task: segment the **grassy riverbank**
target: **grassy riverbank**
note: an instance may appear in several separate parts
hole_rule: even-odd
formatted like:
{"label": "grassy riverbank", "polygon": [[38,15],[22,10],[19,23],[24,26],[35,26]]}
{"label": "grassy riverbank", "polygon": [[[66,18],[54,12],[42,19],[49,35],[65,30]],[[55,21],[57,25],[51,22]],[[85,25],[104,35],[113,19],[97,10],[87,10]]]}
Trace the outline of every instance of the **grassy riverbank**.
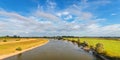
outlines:
{"label": "grassy riverbank", "polygon": [[[25,50],[36,46],[39,46],[44,44],[49,41],[47,39],[43,39],[43,38],[7,38],[6,40],[8,41],[3,41],[2,38],[0,38],[1,39],[1,42],[0,42],[0,56],[12,54],[11,53],[16,53],[16,52],[24,51]],[[6,39],[4,38],[4,39]],[[19,40],[18,40],[19,39]]]}
{"label": "grassy riverbank", "polygon": [[[98,43],[102,43],[105,51],[105,55],[111,57],[116,58],[120,58],[120,40],[111,39],[99,38],[80,38],[80,41],[81,43],[85,41],[87,42],[89,46],[93,46],[95,49],[96,44]],[[78,41],[78,38],[65,38],[65,39]]]}

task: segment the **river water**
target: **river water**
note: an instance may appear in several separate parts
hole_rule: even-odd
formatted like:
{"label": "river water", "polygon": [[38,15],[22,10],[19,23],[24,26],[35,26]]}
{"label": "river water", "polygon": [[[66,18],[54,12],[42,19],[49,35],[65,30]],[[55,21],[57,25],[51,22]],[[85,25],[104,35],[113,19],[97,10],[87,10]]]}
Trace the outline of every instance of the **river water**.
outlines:
{"label": "river water", "polygon": [[86,52],[81,49],[76,45],[70,42],[66,41],[54,40],[50,40],[47,44],[37,48],[31,50],[17,55],[4,59],[5,60],[96,60],[95,57]]}

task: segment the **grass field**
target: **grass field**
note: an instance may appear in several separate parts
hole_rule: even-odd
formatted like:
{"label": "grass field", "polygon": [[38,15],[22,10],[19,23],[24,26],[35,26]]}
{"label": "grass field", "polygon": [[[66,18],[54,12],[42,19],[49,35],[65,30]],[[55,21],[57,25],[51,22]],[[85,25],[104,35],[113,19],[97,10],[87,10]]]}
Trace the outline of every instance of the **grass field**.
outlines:
{"label": "grass field", "polygon": [[[120,40],[109,39],[101,38],[80,38],[80,42],[82,42],[86,41],[87,42],[89,46],[94,46],[94,48],[97,43],[102,43],[105,51],[106,51],[106,55],[111,57],[115,57],[120,58]],[[70,40],[74,40],[78,41],[78,38],[64,38]]]}
{"label": "grass field", "polygon": [[[46,43],[48,40],[42,38],[0,38],[0,56],[12,53],[16,53],[15,52],[19,50],[17,49],[21,50],[24,50],[38,45]],[[5,40],[7,40],[7,42],[3,42],[3,40],[7,39]],[[19,40],[18,41],[18,39],[19,39]]]}

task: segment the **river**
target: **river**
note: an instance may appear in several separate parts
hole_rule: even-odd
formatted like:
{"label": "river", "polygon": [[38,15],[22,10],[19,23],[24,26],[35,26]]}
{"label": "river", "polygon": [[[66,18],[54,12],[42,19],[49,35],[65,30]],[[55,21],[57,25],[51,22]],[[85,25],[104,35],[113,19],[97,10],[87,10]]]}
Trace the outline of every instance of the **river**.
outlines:
{"label": "river", "polygon": [[96,60],[95,57],[79,48],[78,46],[72,43],[67,41],[55,40],[49,40],[49,42],[45,45],[42,46],[28,51],[14,56],[4,59],[5,60]]}

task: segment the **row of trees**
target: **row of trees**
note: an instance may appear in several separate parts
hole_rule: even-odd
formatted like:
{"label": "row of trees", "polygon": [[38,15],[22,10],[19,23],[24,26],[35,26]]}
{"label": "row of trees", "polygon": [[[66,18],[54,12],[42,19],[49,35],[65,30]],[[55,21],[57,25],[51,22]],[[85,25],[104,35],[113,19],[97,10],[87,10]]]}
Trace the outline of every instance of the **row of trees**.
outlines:
{"label": "row of trees", "polygon": [[21,37],[16,35],[11,36],[7,35],[5,36],[3,36],[7,38],[8,37],[19,38]]}

